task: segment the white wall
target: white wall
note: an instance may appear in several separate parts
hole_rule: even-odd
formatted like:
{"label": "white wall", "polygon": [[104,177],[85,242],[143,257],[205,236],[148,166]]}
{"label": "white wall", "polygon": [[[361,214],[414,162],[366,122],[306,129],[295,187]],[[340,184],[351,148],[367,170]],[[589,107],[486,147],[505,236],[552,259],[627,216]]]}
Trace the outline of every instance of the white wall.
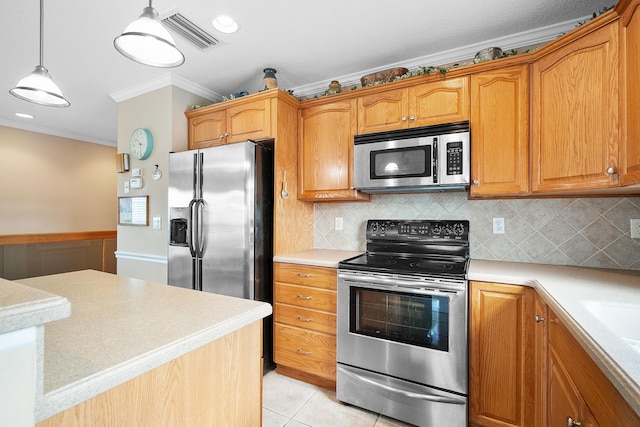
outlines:
{"label": "white wall", "polygon": [[[131,189],[130,194],[124,194],[123,188],[125,180],[131,180],[131,172],[118,174],[117,189],[118,196],[149,196],[149,226],[134,226],[118,225],[118,246],[116,254],[118,259],[118,274],[125,276],[163,283],[167,283],[168,207],[168,168],[169,152],[187,150],[187,120],[184,113],[190,105],[209,103],[205,99],[173,86],[168,86],[118,103],[118,153],[129,153],[129,137],[136,128],[148,128],[154,136],[154,148],[150,157],[145,160],[130,159],[130,168],[142,168],[144,187],[140,189]],[[164,175],[157,181],[151,179],[156,163]],[[152,217],[161,217],[161,230],[152,230]]]}

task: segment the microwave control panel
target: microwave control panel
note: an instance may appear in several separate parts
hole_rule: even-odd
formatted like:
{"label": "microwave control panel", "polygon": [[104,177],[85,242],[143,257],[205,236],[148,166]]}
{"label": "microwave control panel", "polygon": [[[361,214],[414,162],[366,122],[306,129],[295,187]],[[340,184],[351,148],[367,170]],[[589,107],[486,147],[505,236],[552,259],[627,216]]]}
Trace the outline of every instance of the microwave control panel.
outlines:
{"label": "microwave control panel", "polygon": [[457,141],[455,142],[450,142],[446,144],[446,159],[447,175],[461,175],[463,172],[463,146],[462,141]]}

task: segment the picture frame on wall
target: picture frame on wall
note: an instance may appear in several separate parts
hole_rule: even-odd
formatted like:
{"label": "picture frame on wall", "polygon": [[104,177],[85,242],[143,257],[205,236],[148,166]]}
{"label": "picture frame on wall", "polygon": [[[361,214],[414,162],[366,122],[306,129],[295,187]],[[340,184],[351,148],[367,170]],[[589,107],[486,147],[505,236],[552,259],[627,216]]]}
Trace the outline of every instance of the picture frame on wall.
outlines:
{"label": "picture frame on wall", "polygon": [[148,226],[149,222],[148,205],[149,207],[149,196],[134,196],[130,197],[118,197],[118,225]]}

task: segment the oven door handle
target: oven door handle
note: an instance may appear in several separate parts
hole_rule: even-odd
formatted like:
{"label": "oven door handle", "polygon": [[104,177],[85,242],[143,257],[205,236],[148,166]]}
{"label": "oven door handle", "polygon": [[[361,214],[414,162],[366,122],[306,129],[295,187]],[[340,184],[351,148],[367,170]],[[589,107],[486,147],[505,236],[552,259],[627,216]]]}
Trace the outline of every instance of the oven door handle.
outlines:
{"label": "oven door handle", "polygon": [[385,390],[401,394],[407,397],[441,403],[465,405],[467,400],[463,397],[457,398],[428,394],[418,393],[401,389],[384,384],[382,384],[374,380],[358,374],[344,370],[341,370],[342,373],[354,379],[362,381]]}

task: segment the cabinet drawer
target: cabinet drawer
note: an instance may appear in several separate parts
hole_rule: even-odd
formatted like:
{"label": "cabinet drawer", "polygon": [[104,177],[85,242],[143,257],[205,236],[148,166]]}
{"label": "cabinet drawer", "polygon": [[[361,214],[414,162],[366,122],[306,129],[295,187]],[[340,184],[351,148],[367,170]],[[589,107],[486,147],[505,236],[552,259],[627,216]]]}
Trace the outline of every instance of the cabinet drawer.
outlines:
{"label": "cabinet drawer", "polygon": [[312,288],[303,286],[292,285],[275,282],[274,300],[277,302],[318,310],[328,311],[332,313],[336,313],[336,291],[332,291]]}
{"label": "cabinet drawer", "polygon": [[274,263],[274,275],[275,281],[304,285],[333,290],[337,290],[337,273],[336,269],[331,268],[310,266],[297,264]]}
{"label": "cabinet drawer", "polygon": [[331,335],[288,326],[275,323],[275,333],[274,358],[276,363],[307,372],[335,381],[336,369],[336,340],[335,336]]}
{"label": "cabinet drawer", "polygon": [[303,328],[334,335],[336,334],[336,315],[333,313],[303,308],[279,303],[274,303],[274,320],[277,322]]}

